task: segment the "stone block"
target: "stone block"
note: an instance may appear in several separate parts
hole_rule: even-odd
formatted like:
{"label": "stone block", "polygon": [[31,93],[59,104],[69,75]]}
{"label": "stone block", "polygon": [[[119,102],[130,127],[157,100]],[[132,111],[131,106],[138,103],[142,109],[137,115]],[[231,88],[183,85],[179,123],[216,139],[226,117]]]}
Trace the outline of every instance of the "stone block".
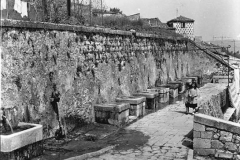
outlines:
{"label": "stone block", "polygon": [[198,155],[203,156],[215,155],[215,149],[194,149],[194,154]]}
{"label": "stone block", "polygon": [[214,133],[213,138],[214,139],[219,139],[220,135],[220,133]]}
{"label": "stone block", "polygon": [[217,132],[217,129],[215,128],[210,127],[206,127],[206,131],[210,131]]}
{"label": "stone block", "polygon": [[211,141],[212,140],[208,139],[194,138],[193,143],[193,148],[195,149],[210,148],[211,148]]}
{"label": "stone block", "polygon": [[145,115],[145,111],[146,105],[145,107],[146,102],[146,98],[141,96],[135,97],[137,96],[124,96],[116,98],[116,100],[117,102],[128,103],[130,104],[130,109],[129,114],[132,116],[137,116],[137,117]]}
{"label": "stone block", "polygon": [[179,93],[184,91],[185,90],[185,86],[184,83],[179,81],[180,82],[170,82],[166,85],[177,85],[178,87],[178,91]]}
{"label": "stone block", "polygon": [[233,154],[232,153],[220,152],[217,151],[215,155],[216,158],[220,158],[229,159],[233,159]]}
{"label": "stone block", "polygon": [[147,107],[149,109],[156,109],[158,105],[159,97],[159,93],[157,92],[151,92],[146,91],[142,92],[134,93],[133,96],[139,96],[146,97]]}
{"label": "stone block", "polygon": [[211,148],[216,149],[222,149],[224,146],[225,145],[221,142],[217,140],[212,140],[211,143]]}
{"label": "stone block", "polygon": [[224,131],[220,131],[220,140],[223,141],[231,142],[232,140],[232,138],[233,134],[229,132]]}
{"label": "stone block", "polygon": [[240,160],[240,155],[235,155],[234,159],[236,160]]}
{"label": "stone block", "polygon": [[197,114],[195,114],[194,118],[194,122],[195,122],[208,126],[216,128],[220,130],[226,130],[233,133],[239,134],[240,132],[240,124],[238,123],[232,122],[217,118],[203,114],[199,113]]}
{"label": "stone block", "polygon": [[160,98],[160,103],[165,103],[169,101],[169,94],[170,90],[168,86],[164,85],[156,85],[158,86],[151,89],[149,90],[153,90],[152,89],[158,92],[159,92]]}
{"label": "stone block", "polygon": [[231,142],[226,142],[225,144],[225,148],[230,151],[237,151],[237,147],[236,144],[235,144]]}
{"label": "stone block", "polygon": [[194,123],[194,131],[205,131],[205,126],[198,123]]}
{"label": "stone block", "polygon": [[107,123],[119,126],[120,125],[124,124],[124,123],[128,122],[129,118],[129,112],[130,104],[128,103],[124,103],[112,102],[114,103],[97,104],[94,106],[95,114],[95,118],[96,122],[101,123]]}
{"label": "stone block", "polygon": [[175,88],[170,89],[172,88],[170,88],[169,96],[173,98],[176,98],[178,95],[178,88],[173,89]]}
{"label": "stone block", "polygon": [[239,141],[240,141],[240,136],[236,136],[235,139]]}
{"label": "stone block", "polygon": [[195,131],[193,131],[193,138],[200,138],[201,136],[201,132]]}
{"label": "stone block", "polygon": [[213,132],[208,132],[205,131],[201,132],[201,138],[206,139],[211,139],[213,135]]}

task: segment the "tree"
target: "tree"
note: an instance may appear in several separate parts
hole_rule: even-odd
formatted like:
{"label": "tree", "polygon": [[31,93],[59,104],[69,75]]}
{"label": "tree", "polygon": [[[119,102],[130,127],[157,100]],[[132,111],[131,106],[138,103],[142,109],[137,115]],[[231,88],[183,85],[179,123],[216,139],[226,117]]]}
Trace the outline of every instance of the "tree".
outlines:
{"label": "tree", "polygon": [[122,10],[121,12],[119,8],[110,8],[110,11],[115,13],[119,13],[122,14]]}

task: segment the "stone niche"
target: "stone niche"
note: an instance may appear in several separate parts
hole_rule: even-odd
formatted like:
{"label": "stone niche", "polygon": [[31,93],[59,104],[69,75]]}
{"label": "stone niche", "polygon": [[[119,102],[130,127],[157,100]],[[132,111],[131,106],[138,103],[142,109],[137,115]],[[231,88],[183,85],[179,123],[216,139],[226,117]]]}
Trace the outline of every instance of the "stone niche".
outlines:
{"label": "stone niche", "polygon": [[[53,91],[53,84],[56,84],[61,95],[59,103],[59,110],[61,119],[66,120],[70,117],[76,117],[85,122],[94,122],[94,111],[93,104],[110,102],[115,101],[115,98],[121,95],[130,95],[138,91],[143,91],[157,83],[164,84],[168,81],[172,81],[186,77],[187,74],[198,75],[210,74],[216,70],[216,60],[200,51],[187,50],[184,40],[173,42],[160,36],[139,33],[133,34],[127,31],[112,30],[104,28],[87,27],[83,26],[59,25],[37,22],[26,22],[14,20],[1,20],[2,28],[2,61],[1,65],[2,83],[2,99],[1,106],[16,107],[20,115],[20,121],[39,123],[43,125],[44,137],[52,137],[58,126],[56,116],[50,103],[50,98]],[[178,46],[179,50],[171,50],[171,46],[175,47]],[[75,124],[68,124],[73,128]]]}

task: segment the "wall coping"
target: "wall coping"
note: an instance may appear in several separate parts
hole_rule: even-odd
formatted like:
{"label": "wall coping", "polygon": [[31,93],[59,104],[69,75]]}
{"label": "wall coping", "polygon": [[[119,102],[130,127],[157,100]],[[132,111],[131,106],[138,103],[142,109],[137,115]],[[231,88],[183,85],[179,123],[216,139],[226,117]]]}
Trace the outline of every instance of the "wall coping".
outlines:
{"label": "wall coping", "polygon": [[1,19],[1,27],[5,27],[22,28],[41,29],[55,30],[66,31],[82,32],[93,33],[100,33],[111,34],[129,36],[133,36],[134,34],[138,37],[147,38],[168,39],[175,40],[182,40],[187,41],[187,39],[185,38],[177,37],[175,38],[170,36],[166,37],[155,34],[151,34],[145,33],[135,32],[119,30],[114,30],[110,28],[94,27],[79,25],[78,25],[58,24],[46,22],[28,21],[17,20],[7,19]]}
{"label": "wall coping", "polygon": [[195,114],[194,118],[194,122],[204,125],[205,125],[219,129],[227,131],[232,133],[239,134],[240,132],[240,125],[239,123],[235,123],[230,121],[228,121],[221,119],[210,116],[203,114],[202,114],[198,113],[200,114]]}

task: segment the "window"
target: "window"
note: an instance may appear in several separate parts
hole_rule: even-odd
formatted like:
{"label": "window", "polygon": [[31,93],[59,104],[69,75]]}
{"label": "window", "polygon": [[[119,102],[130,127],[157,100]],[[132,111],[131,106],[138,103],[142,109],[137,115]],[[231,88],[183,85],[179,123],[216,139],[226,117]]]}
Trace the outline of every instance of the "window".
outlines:
{"label": "window", "polygon": [[181,23],[181,28],[185,28],[185,23]]}

